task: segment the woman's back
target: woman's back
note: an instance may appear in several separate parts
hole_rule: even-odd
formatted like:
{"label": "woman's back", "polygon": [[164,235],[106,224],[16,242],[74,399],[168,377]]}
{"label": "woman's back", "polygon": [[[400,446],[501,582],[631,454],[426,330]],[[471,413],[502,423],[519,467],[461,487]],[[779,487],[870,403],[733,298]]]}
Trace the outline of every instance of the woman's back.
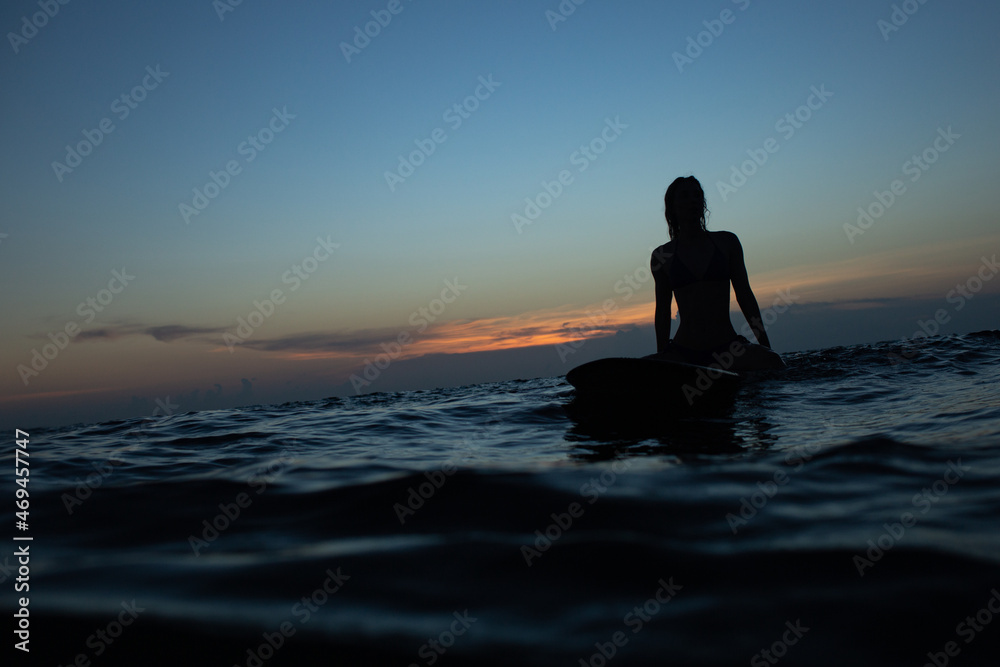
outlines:
{"label": "woman's back", "polygon": [[702,232],[673,240],[654,251],[651,267],[658,282],[665,279],[675,297],[680,317],[680,324],[674,339],[676,343],[685,347],[702,350],[713,349],[731,342],[737,335],[729,317],[731,269],[731,232]]}

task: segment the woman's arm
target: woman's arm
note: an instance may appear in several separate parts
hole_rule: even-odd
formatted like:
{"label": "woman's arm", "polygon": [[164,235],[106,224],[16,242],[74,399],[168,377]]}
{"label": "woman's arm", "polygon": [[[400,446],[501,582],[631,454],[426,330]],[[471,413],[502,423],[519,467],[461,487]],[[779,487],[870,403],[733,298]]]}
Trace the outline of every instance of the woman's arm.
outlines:
{"label": "woman's arm", "polygon": [[771,347],[762,319],[758,304],[754,294],[750,286],[741,245],[735,234],[731,234],[730,253],[730,271],[731,279],[736,298],[741,310],[749,325],[758,343],[768,348]]}
{"label": "woman's arm", "polygon": [[666,272],[663,268],[663,258],[657,254],[659,250],[654,252],[651,261],[651,272],[654,278],[655,288],[655,313],[654,320],[656,336],[657,353],[665,352],[669,347],[671,324],[671,304],[673,296],[673,292]]}

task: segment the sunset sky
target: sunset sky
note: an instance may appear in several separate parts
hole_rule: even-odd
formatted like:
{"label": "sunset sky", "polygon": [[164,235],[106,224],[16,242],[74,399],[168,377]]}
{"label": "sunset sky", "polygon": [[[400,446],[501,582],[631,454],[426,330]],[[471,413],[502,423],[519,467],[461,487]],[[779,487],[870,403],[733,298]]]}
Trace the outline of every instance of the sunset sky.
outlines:
{"label": "sunset sky", "polygon": [[706,188],[711,228],[733,230],[742,241],[753,288],[762,307],[781,306],[768,330],[779,353],[908,337],[942,311],[942,333],[1000,328],[995,256],[1000,247],[995,179],[1000,145],[997,26],[1000,6],[976,1],[802,3],[789,0],[719,0],[689,3],[532,0],[502,3],[414,0],[363,2],[67,3],[14,0],[0,9],[4,35],[0,254],[3,318],[0,322],[0,418],[5,426],[55,425],[152,414],[156,409],[191,410],[564,373],[590,352],[653,353],[650,249],[668,240],[661,196],[673,177],[694,174]]}

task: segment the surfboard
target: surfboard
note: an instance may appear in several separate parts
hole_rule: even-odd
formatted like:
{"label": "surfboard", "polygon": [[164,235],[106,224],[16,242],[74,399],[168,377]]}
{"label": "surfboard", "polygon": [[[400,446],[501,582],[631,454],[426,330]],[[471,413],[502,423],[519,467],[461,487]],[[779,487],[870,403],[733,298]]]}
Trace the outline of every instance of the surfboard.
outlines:
{"label": "surfboard", "polygon": [[704,398],[730,392],[739,384],[740,376],[734,372],[679,362],[646,357],[642,358],[609,358],[596,360],[574,368],[566,376],[567,381],[574,387],[580,397],[619,401],[641,401],[670,399],[692,405]]}

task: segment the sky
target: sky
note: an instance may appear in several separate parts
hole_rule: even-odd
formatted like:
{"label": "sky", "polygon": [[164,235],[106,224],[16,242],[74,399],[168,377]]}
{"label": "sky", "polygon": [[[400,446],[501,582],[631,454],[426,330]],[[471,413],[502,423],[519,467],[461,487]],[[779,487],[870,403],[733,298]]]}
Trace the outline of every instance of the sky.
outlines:
{"label": "sky", "polygon": [[601,353],[634,356],[655,352],[650,250],[668,240],[661,197],[673,178],[695,174],[708,194],[709,229],[736,232],[775,350],[783,352],[998,328],[996,159],[1000,146],[997,26],[1000,6],[984,2],[721,0],[692,2],[533,0],[503,3],[414,0],[279,3],[260,0],[93,4],[14,0],[1,8],[3,93],[0,170],[0,422],[21,428],[507,379],[559,375]]}

